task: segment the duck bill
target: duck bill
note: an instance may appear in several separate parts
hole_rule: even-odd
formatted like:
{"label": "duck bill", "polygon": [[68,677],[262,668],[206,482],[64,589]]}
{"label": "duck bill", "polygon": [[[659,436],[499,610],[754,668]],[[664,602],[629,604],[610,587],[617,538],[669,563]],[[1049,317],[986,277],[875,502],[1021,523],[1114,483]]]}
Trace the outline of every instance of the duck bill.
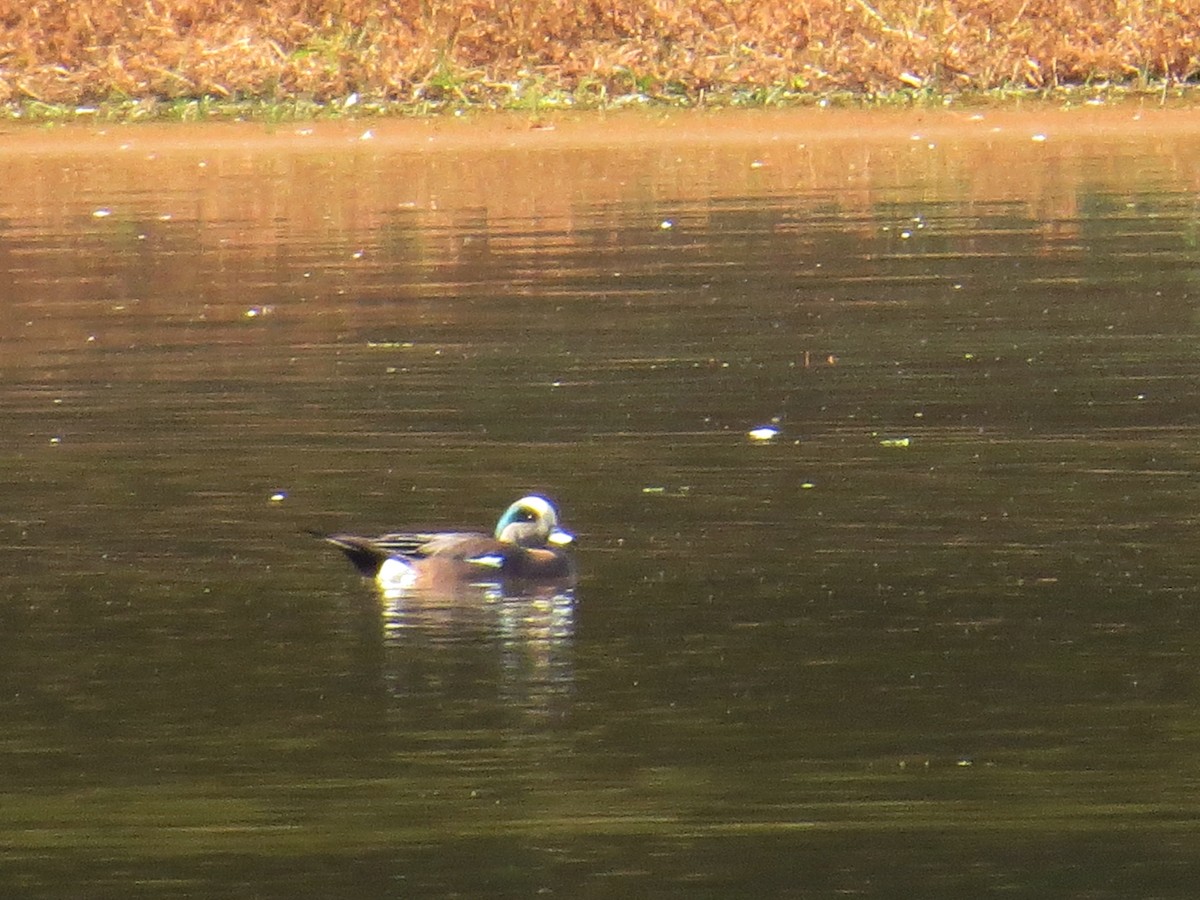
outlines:
{"label": "duck bill", "polygon": [[547,538],[547,543],[553,546],[561,547],[565,547],[569,546],[575,542],[575,536],[556,527]]}

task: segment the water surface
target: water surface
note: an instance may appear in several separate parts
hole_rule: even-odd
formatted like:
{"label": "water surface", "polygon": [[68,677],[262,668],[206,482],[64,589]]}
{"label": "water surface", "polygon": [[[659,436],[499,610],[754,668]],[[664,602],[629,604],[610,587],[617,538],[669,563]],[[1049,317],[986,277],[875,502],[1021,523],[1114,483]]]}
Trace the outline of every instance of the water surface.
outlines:
{"label": "water surface", "polygon": [[[1200,134],[1188,112],[1124,108],[1024,112],[822,113],[447,122],[17,130],[0,136],[0,509],[0,878],[21,896],[687,896],[1190,896],[1196,876],[1199,757],[1194,476],[1200,425],[1196,292]],[[534,490],[553,496],[580,543],[581,582],[572,597],[386,603],[304,529],[489,526],[512,499]],[[780,429],[767,443],[746,436],[764,423]]]}

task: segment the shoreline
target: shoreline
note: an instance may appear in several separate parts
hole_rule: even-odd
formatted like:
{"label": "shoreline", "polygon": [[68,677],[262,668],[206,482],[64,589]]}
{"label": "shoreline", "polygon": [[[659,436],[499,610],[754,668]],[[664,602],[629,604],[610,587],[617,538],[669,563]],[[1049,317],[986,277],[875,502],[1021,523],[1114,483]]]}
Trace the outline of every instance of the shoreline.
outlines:
{"label": "shoreline", "polygon": [[[1200,105],[1200,93],[1165,103],[1152,96],[1023,98],[1011,103],[943,103],[926,106],[864,106],[718,107],[633,107],[590,109],[551,109],[536,113],[511,109],[472,110],[454,115],[375,115],[285,119],[249,114],[207,119],[125,118],[86,113],[49,121],[0,120],[0,156],[38,150],[73,154],[107,148],[118,149],[130,139],[143,139],[163,150],[195,148],[194,127],[205,127],[204,145],[225,146],[295,140],[320,149],[356,145],[365,150],[400,142],[418,149],[477,149],[485,146],[585,148],[612,144],[606,125],[618,127],[623,141],[646,145],[677,143],[688,138],[711,144],[736,143],[766,133],[803,143],[810,138],[850,137],[868,130],[874,138],[912,139],[916,133],[931,139],[1010,138],[1044,130],[1056,133],[1123,133],[1134,127],[1152,127],[1163,133],[1200,131],[1194,112]],[[73,142],[63,145],[63,131],[71,131]]]}
{"label": "shoreline", "polygon": [[254,122],[268,125],[326,121],[421,120],[473,118],[496,113],[525,115],[532,121],[574,114],[616,114],[640,110],[652,115],[676,112],[761,111],[934,111],[942,109],[963,111],[1034,108],[1072,108],[1140,104],[1166,109],[1200,107],[1200,85],[1163,83],[1135,87],[1107,84],[944,93],[903,88],[891,93],[866,96],[844,91],[825,94],[778,94],[768,101],[734,94],[706,96],[702,102],[667,101],[635,93],[597,104],[549,98],[535,104],[467,103],[416,104],[397,101],[364,101],[356,95],[324,101],[251,99],[238,101],[223,101],[211,98],[164,100],[154,98],[72,105],[30,100],[0,104],[0,125],[103,124],[233,122]]}
{"label": "shoreline", "polygon": [[1200,133],[1194,105],[1163,104],[1140,97],[1125,97],[1116,101],[1089,101],[1068,104],[1041,100],[1004,105],[906,107],[636,108],[549,111],[535,116],[524,111],[490,110],[455,116],[388,116],[274,120],[250,116],[196,121],[103,119],[82,116],[39,127],[18,122],[0,122],[0,156],[33,152],[69,155],[153,149],[157,153],[289,144],[319,152],[332,150],[381,151],[400,145],[414,152],[541,149],[586,149],[610,147],[616,131],[622,144],[646,147],[667,146],[690,141],[716,146],[781,141],[798,144],[851,139],[868,132],[874,140],[1026,140],[1058,137],[1119,135],[1148,128],[1163,136]]}

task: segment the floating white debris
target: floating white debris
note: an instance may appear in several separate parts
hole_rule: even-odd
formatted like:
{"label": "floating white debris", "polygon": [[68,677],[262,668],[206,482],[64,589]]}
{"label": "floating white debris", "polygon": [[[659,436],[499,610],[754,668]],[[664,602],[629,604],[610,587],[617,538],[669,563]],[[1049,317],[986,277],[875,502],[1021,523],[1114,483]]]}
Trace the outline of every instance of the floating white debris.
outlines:
{"label": "floating white debris", "polygon": [[811,489],[815,488],[815,484],[809,481],[805,481],[800,484],[800,488],[804,490]]}
{"label": "floating white debris", "polygon": [[750,169],[760,169],[766,166],[765,162],[761,160],[755,160],[750,163]]}
{"label": "floating white debris", "polygon": [[55,436],[50,438],[50,445],[57,445],[61,444],[61,437]]}
{"label": "floating white debris", "polygon": [[106,218],[112,215],[111,209],[105,208],[98,208],[91,213],[92,217],[97,219]]}
{"label": "floating white debris", "polygon": [[668,219],[664,219],[659,224],[659,228],[662,230],[671,230],[674,226],[674,222]]}
{"label": "floating white debris", "polygon": [[641,493],[645,495],[662,496],[666,497],[685,498],[690,495],[692,485],[681,485],[669,487],[658,485],[649,485],[641,487]]}
{"label": "floating white debris", "polygon": [[360,135],[359,140],[363,141],[367,141],[371,140],[375,137],[372,130],[368,129]]}
{"label": "floating white debris", "polygon": [[747,435],[751,440],[763,442],[770,441],[779,435],[779,429],[773,426],[767,426],[759,426],[747,432]]}
{"label": "floating white debris", "polygon": [[910,446],[911,440],[909,437],[904,437],[900,438],[889,438],[880,440],[880,445],[884,447],[895,448],[906,448]]}
{"label": "floating white debris", "polygon": [[1043,133],[1036,133],[1031,136],[1031,140],[1035,142],[1045,142],[1047,139],[1047,135]]}
{"label": "floating white debris", "polygon": [[269,498],[270,502],[277,503],[283,502],[287,496],[285,491],[277,491],[272,493]]}

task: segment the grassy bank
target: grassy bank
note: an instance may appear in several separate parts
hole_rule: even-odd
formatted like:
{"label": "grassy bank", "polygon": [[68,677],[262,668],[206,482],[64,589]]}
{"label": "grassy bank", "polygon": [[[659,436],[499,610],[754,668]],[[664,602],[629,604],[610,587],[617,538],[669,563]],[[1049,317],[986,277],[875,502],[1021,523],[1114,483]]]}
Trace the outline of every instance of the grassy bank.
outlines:
{"label": "grassy bank", "polygon": [[681,0],[585,2],[574,0],[155,0],[116,4],[106,0],[36,0],[0,13],[0,101],[12,116],[74,115],[79,106],[128,116],[209,115],[254,109],[302,115],[345,110],[432,111],[442,108],[600,106],[649,100],[677,104],[773,104],[833,97],[901,98],[1074,86],[1167,91],[1200,76],[1200,0]]}

